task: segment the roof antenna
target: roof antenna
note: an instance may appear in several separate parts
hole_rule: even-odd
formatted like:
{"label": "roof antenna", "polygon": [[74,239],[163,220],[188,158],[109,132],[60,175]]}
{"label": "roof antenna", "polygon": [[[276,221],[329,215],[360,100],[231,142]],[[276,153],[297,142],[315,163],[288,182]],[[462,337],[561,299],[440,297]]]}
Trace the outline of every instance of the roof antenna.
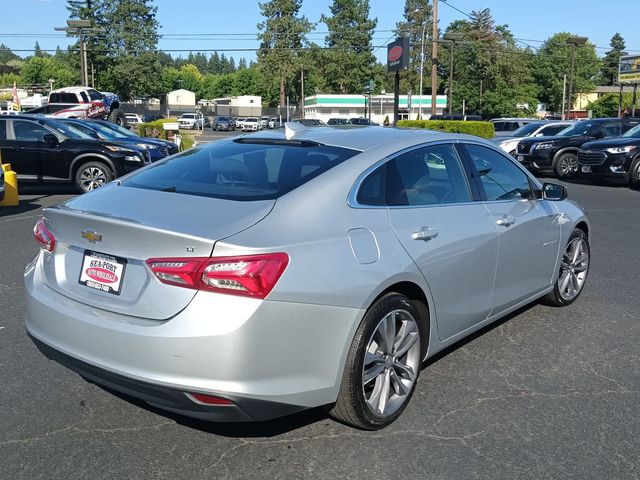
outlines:
{"label": "roof antenna", "polygon": [[303,132],[308,130],[308,127],[299,122],[285,122],[285,138],[290,141],[296,135]]}

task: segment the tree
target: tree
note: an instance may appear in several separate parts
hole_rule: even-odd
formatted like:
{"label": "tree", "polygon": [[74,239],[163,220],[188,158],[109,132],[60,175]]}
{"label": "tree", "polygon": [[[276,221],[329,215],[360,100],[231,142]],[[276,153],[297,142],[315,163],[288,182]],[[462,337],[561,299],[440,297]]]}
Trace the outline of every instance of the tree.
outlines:
{"label": "tree", "polygon": [[[544,42],[539,49],[533,65],[533,75],[541,91],[540,99],[558,112],[562,109],[563,85],[563,76],[566,75],[569,80],[572,50],[572,46],[567,43],[570,33],[563,32],[555,34]],[[576,48],[575,67],[573,85],[573,93],[593,91],[595,85],[595,81],[599,72],[600,62],[595,52],[595,47],[590,42]],[[570,105],[574,99],[567,99]]]}
{"label": "tree", "polygon": [[320,20],[328,26],[328,34],[324,40],[329,50],[325,52],[324,73],[330,93],[361,93],[364,82],[371,78],[372,67],[375,63],[375,58],[372,52],[372,37],[378,20],[369,18],[369,0],[333,0],[330,10],[331,16],[322,15]]}
{"label": "tree", "polygon": [[607,52],[602,60],[602,64],[600,74],[602,85],[611,86],[616,85],[618,78],[618,73],[620,57],[626,55],[625,49],[626,45],[623,37],[619,33],[615,33],[610,42],[611,49]]}
{"label": "tree", "polygon": [[114,58],[101,77],[101,86],[104,90],[117,92],[123,100],[129,100],[135,97],[144,97],[155,96],[162,93],[162,85],[161,81],[162,67],[157,56],[150,52],[144,52],[137,55],[129,55],[125,54]]}
{"label": "tree", "polygon": [[60,87],[72,85],[78,81],[78,75],[54,57],[31,57],[29,60],[25,61],[20,73],[20,82],[27,85],[40,84],[47,84],[50,79],[54,79],[56,86]]}
{"label": "tree", "polygon": [[285,107],[286,89],[287,83],[299,72],[300,62],[300,50],[305,43],[305,36],[311,30],[312,25],[306,17],[298,15],[303,0],[271,0],[264,3],[259,3],[261,14],[265,17],[265,21],[258,24],[260,45],[258,53],[258,62],[266,79],[272,79],[279,84],[279,107]]}
{"label": "tree", "polygon": [[44,56],[43,51],[42,51],[38,41],[35,42],[34,51],[34,57],[42,57]]}
{"label": "tree", "polygon": [[[611,117],[617,116],[619,104],[619,93],[607,93],[595,101],[588,104],[586,108],[587,110],[591,110],[594,118]],[[632,110],[632,93],[623,93],[622,110]]]}
{"label": "tree", "polygon": [[[432,8],[428,0],[406,0],[404,8],[404,20],[396,24],[395,32],[398,37],[405,37],[409,39],[410,48],[409,61],[409,68],[401,73],[401,91],[406,92],[410,90],[419,96],[419,84],[421,63],[421,53],[424,41],[424,48],[425,56],[423,76],[423,94],[425,88],[431,85],[430,78],[430,59],[431,46],[429,40],[433,25]],[[391,73],[386,80],[386,84],[393,85],[393,78]],[[425,32],[425,38],[421,35]]]}

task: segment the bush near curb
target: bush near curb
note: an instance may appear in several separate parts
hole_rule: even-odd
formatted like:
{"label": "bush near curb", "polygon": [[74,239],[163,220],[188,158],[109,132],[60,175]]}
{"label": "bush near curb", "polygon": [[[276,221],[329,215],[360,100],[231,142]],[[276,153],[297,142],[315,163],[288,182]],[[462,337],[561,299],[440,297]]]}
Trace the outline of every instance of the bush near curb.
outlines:
{"label": "bush near curb", "polygon": [[437,120],[399,120],[397,126],[403,128],[417,128],[434,130],[452,133],[462,133],[469,134],[485,138],[493,138],[495,134],[494,126],[491,122],[475,121]]}
{"label": "bush near curb", "polygon": [[[164,130],[163,125],[165,123],[173,123],[178,121],[175,119],[161,119],[156,121],[140,124],[138,127],[138,132],[141,137],[156,138],[165,140],[169,140],[169,135],[170,131]],[[193,136],[189,134],[180,133],[182,141],[180,147],[180,151],[182,151],[191,148],[195,142]]]}

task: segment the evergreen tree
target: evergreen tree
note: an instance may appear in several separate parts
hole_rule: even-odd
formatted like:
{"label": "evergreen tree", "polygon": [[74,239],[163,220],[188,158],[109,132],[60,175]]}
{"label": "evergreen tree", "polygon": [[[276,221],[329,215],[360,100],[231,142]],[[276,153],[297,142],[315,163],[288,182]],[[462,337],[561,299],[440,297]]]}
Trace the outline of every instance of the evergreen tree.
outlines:
{"label": "evergreen tree", "polygon": [[[427,0],[406,0],[404,8],[404,20],[396,24],[395,34],[399,37],[405,37],[409,39],[410,48],[409,61],[409,68],[401,74],[401,91],[406,92],[411,90],[415,95],[419,95],[419,83],[421,63],[421,53],[424,41],[424,51],[425,55],[423,77],[423,95],[431,84],[430,77],[430,60],[431,44],[429,40],[431,35],[433,22],[432,7]],[[390,74],[387,83],[394,85]]]}
{"label": "evergreen tree", "polygon": [[38,41],[35,42],[34,51],[34,57],[43,57],[44,55],[38,42]]}
{"label": "evergreen tree", "polygon": [[273,80],[278,83],[278,95],[280,108],[285,106],[287,84],[298,74],[300,66],[300,50],[305,43],[306,34],[311,30],[312,25],[306,17],[298,15],[303,0],[271,0],[264,3],[259,3],[261,14],[265,17],[265,21],[257,25],[260,32],[258,36],[261,43],[258,53],[258,61],[264,77],[269,81]]}
{"label": "evergreen tree", "polygon": [[209,59],[208,66],[208,71],[213,74],[219,74],[221,73],[220,58],[217,52],[213,52],[210,57]]}
{"label": "evergreen tree", "polygon": [[372,37],[378,20],[369,18],[369,0],[333,0],[330,10],[331,16],[322,15],[320,20],[327,25],[329,33],[325,40],[327,48],[326,59],[324,66],[325,77],[329,88],[332,93],[357,93],[362,92],[363,84],[372,77],[372,67],[375,63],[375,58],[372,52]]}
{"label": "evergreen tree", "polygon": [[627,55],[624,51],[626,47],[625,40],[619,33],[615,33],[610,42],[611,50],[607,51],[602,61],[602,65],[600,75],[602,85],[612,86],[616,84],[618,80],[618,74],[620,57]]}

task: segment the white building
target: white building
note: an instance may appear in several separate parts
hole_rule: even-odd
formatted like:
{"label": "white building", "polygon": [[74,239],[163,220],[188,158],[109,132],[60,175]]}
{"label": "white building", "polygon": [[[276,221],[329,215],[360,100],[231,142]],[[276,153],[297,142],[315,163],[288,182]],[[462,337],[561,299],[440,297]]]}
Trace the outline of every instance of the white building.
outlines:
{"label": "white building", "polygon": [[[326,123],[330,118],[340,118],[369,117],[369,110],[371,110],[371,120],[378,123],[382,124],[387,116],[390,123],[393,123],[393,110],[394,94],[371,95],[371,106],[366,95],[359,95],[319,94],[305,98],[304,107],[304,114],[305,118],[321,120]],[[411,105],[409,109],[407,95],[399,95],[399,120],[405,119],[416,120],[420,112],[420,104],[422,104],[421,113],[423,118],[428,118],[431,113],[431,95],[423,95],[421,100],[416,94],[411,97]],[[437,95],[436,102],[437,114],[443,114],[447,108],[447,95]]]}
{"label": "white building", "polygon": [[169,92],[167,95],[167,104],[171,106],[190,107],[195,107],[196,103],[195,97],[196,99],[195,93],[185,89],[180,89]]}
{"label": "white building", "polygon": [[262,112],[262,101],[261,96],[245,95],[244,96],[228,97],[212,99],[203,99],[197,102],[199,105],[206,106],[214,109],[216,115],[230,115],[242,117],[261,116]]}

